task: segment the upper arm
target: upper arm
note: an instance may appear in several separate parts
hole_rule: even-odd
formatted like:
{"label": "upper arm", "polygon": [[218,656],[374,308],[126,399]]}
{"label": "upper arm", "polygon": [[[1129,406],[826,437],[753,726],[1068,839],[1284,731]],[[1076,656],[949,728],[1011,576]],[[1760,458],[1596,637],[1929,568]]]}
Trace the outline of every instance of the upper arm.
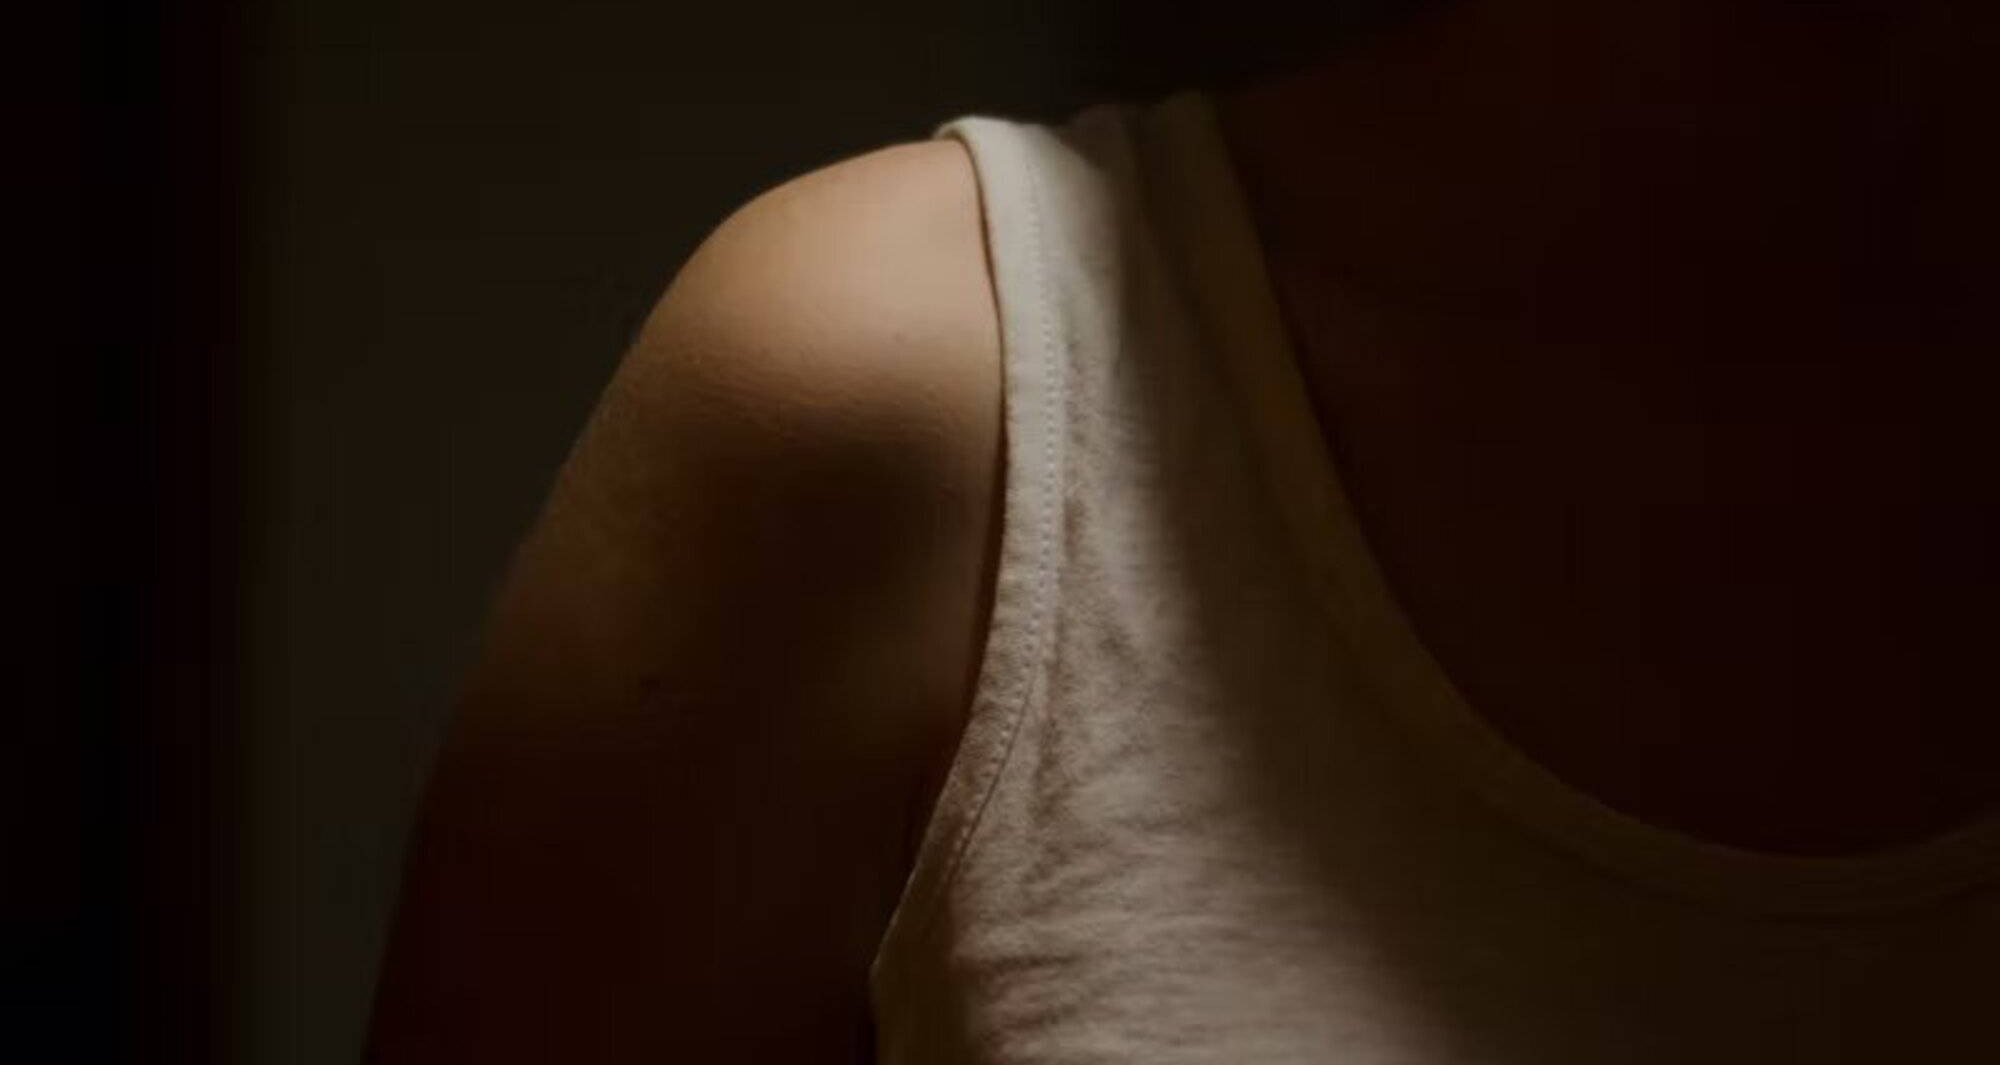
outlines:
{"label": "upper arm", "polygon": [[866,1029],[866,966],[907,871],[910,818],[926,765],[952,739],[977,654],[999,453],[998,347],[969,165],[955,144],[931,142],[885,149],[814,173],[760,196],[726,220],[681,268],[594,411],[495,602],[483,653],[464,689],[412,843],[403,900],[378,996],[371,1052],[377,1061],[839,1060],[857,1055]]}

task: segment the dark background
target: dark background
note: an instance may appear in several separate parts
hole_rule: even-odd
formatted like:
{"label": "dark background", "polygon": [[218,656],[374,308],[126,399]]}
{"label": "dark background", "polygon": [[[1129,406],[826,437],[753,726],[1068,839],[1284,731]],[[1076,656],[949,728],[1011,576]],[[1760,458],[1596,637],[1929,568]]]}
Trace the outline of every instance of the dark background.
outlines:
{"label": "dark background", "polygon": [[25,214],[81,207],[46,263],[80,270],[75,392],[95,418],[39,445],[59,458],[50,489],[81,521],[26,568],[80,578],[50,613],[84,650],[64,712],[26,714],[20,794],[13,796],[0,1060],[344,1064],[357,1059],[407,821],[490,587],[632,331],[687,254],[733,207],[786,178],[976,111],[1048,122],[1102,98],[1137,99],[1274,70],[1371,23],[1384,4],[1330,4],[1304,18],[1251,2],[1174,13],[1132,0],[841,5],[590,2],[543,5],[287,0],[258,4],[129,0],[83,7],[81,112],[46,141],[80,169],[63,194],[22,204]]}

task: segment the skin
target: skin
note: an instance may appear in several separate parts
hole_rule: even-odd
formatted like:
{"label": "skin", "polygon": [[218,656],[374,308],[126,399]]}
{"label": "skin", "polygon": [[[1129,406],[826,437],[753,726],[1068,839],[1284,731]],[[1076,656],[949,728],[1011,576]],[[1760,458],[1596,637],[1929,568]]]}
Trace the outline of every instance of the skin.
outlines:
{"label": "skin", "polygon": [[859,1061],[867,1058],[866,969],[911,862],[915,838],[963,719],[988,606],[1001,446],[998,338],[970,160],[956,141],[892,146],[801,177],[754,200],[721,225],[677,274],[576,445],[495,606],[482,660],[469,677],[422,811],[376,1006],[371,1062]]}
{"label": "skin", "polygon": [[1831,855],[1895,845],[1954,826],[2000,800],[2000,731],[1981,663],[1996,634],[1994,442],[1985,406],[1993,392],[1991,153],[1970,132],[1994,89],[1993,18],[1945,5],[1789,5],[1522,0],[1458,3],[1293,76],[1249,86],[1221,101],[1225,134],[1243,177],[1318,411],[1385,573],[1436,655],[1481,714],[1556,774],[1625,812],[1696,835],[1753,849]]}
{"label": "skin", "polygon": [[[1371,542],[1428,643],[1488,720],[1562,777],[1629,812],[1726,843],[1800,853],[1837,853],[1906,841],[1993,806],[1995,729],[1970,656],[1994,637],[1992,441],[1974,418],[1995,383],[1974,354],[1999,350],[1972,283],[1991,231],[1968,88],[1994,70],[1942,5],[1800,23],[1760,7],[1524,1],[1458,4],[1293,73],[1219,95],[1225,136],[1245,184],[1303,370]],[[603,397],[500,594],[424,805],[375,1011],[371,1062],[868,1061],[867,970],[964,721],[990,606],[1004,481],[999,334],[971,164],[956,141],[890,146],[797,178],[740,208],[685,263]]]}

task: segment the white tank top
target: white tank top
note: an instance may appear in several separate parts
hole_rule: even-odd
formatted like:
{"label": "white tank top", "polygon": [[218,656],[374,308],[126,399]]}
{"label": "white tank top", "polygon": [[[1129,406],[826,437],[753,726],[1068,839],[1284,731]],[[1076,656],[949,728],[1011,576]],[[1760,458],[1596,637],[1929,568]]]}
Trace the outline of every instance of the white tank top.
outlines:
{"label": "white tank top", "polygon": [[2000,1050],[2000,818],[1915,847],[1856,859],[1786,858],[1715,845],[1631,819],[1570,787],[1508,744],[1467,707],[1394,603],[1351,516],[1303,385],[1210,97],[1191,89],[1146,103],[1099,103],[1053,125],[971,114],[935,129],[969,145],[980,187],[1004,346],[1005,507],[995,603],[970,718],[870,975],[879,1060],[888,1063],[1338,1063],[1348,1065],[1863,1062],[1884,1065],[1994,1065]]}

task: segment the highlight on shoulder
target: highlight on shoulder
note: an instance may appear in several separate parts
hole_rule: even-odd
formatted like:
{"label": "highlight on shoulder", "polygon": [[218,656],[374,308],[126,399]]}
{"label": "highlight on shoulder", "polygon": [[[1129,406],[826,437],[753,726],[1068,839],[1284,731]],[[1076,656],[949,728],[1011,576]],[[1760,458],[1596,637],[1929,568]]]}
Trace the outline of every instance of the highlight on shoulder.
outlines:
{"label": "highlight on shoulder", "polygon": [[635,359],[679,359],[674,372],[720,390],[746,389],[762,401],[797,405],[801,415],[864,418],[877,405],[916,400],[939,407],[930,413],[950,419],[956,405],[992,398],[975,395],[995,368],[999,342],[975,176],[965,146],[950,139],[895,144],[854,156],[793,178],[752,198],[722,221],[690,256],[641,329]]}

